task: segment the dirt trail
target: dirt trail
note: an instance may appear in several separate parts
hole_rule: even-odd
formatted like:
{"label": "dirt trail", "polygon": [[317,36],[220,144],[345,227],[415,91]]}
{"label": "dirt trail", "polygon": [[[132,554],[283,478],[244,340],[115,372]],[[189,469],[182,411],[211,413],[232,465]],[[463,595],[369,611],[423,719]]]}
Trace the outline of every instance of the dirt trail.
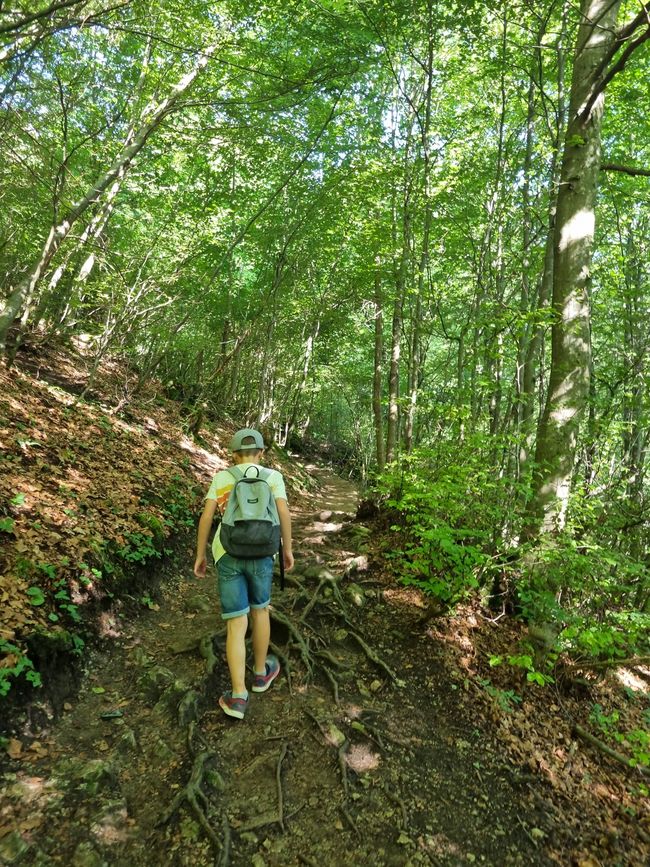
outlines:
{"label": "dirt trail", "polygon": [[352,519],[357,495],[353,486],[313,466],[322,484],[318,500],[302,513],[294,507],[297,565],[283,594],[275,588],[272,641],[283,663],[283,673],[267,694],[252,695],[245,721],[225,718],[215,701],[228,682],[213,580],[198,582],[190,578],[193,542],[188,539],[185,563],[166,579],[157,607],[128,625],[108,624],[116,635],[91,662],[83,690],[42,740],[42,757],[6,773],[0,815],[0,862],[9,864],[138,867],[142,865],[411,865],[543,865],[551,862],[549,851],[562,845],[551,810],[527,778],[505,764],[486,732],[472,726],[462,705],[462,683],[446,668],[444,651],[418,622],[418,611],[398,592],[389,591],[368,566],[369,530]]}

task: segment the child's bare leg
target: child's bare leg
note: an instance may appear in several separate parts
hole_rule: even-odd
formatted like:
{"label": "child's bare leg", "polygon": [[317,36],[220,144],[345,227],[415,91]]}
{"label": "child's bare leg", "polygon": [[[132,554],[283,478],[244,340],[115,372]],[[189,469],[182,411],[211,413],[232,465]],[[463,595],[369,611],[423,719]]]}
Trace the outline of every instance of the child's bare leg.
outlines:
{"label": "child's bare leg", "polygon": [[246,656],[245,639],[248,622],[247,614],[227,619],[226,653],[230,674],[233,694],[245,695],[247,691],[245,684],[245,660]]}
{"label": "child's bare leg", "polygon": [[266,660],[270,638],[270,617],[268,607],[264,608],[251,609],[252,627],[252,641],[254,660],[254,670],[257,674],[266,672]]}

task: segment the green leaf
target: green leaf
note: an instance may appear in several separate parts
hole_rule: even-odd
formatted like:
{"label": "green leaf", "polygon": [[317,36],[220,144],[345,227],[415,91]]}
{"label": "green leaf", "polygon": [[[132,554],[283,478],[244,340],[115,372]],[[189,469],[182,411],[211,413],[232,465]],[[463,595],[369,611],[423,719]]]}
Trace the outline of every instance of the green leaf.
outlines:
{"label": "green leaf", "polygon": [[26,592],[29,597],[30,597],[30,601],[33,606],[41,606],[45,601],[45,596],[41,588],[37,586],[31,586]]}

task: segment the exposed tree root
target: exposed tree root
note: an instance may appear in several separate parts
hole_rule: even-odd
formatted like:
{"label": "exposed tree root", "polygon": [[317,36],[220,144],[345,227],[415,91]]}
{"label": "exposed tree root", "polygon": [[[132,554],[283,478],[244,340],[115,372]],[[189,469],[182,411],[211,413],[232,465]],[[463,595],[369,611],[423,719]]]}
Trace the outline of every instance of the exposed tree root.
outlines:
{"label": "exposed tree root", "polygon": [[199,718],[199,706],[202,696],[195,690],[188,690],[179,703],[177,713],[179,724],[184,728]]}
{"label": "exposed tree root", "polygon": [[337,706],[340,703],[338,682],[336,680],[333,674],[327,666],[321,665],[322,669],[325,673],[332,686],[334,702]]}
{"label": "exposed tree root", "polygon": [[271,641],[270,646],[271,651],[276,655],[282,664],[284,676],[287,682],[288,689],[290,696],[293,696],[292,679],[292,672],[288,656],[276,645]]}
{"label": "exposed tree root", "polygon": [[583,661],[573,663],[564,667],[564,670],[568,672],[583,670],[597,670],[615,668],[633,668],[638,666],[650,664],[650,656],[639,656],[630,658],[622,659]]}
{"label": "exposed tree root", "polygon": [[368,658],[387,673],[393,682],[397,682],[398,678],[395,673],[370,647],[359,635],[352,631],[348,634],[350,634],[365,652]]}
{"label": "exposed tree root", "polygon": [[[219,857],[219,864],[226,867],[228,861],[224,859],[224,854],[229,848],[225,841],[220,840],[208,818],[206,812],[209,807],[209,801],[203,790],[202,786],[206,776],[206,765],[216,757],[215,753],[208,751],[203,751],[196,756],[188,783],[177,795],[171,805],[156,825],[159,826],[168,823],[184,802],[191,808],[203,830],[215,849]],[[222,817],[222,825],[228,825],[225,813]]]}
{"label": "exposed tree root", "polygon": [[213,635],[204,637],[199,644],[199,650],[200,654],[206,661],[206,668],[208,676],[213,674],[217,666],[219,661],[214,651],[214,639],[223,633],[220,632]]}
{"label": "exposed tree root", "polygon": [[329,650],[325,649],[321,649],[315,652],[315,656],[323,658],[339,669],[343,669],[348,670],[348,667],[342,662],[335,657]]}
{"label": "exposed tree root", "polygon": [[305,640],[292,620],[277,609],[271,610],[271,620],[280,623],[286,628],[300,650],[302,660],[310,676],[313,675],[313,661],[311,653]]}
{"label": "exposed tree root", "polygon": [[330,582],[326,579],[321,579],[309,602],[305,607],[300,617],[300,621],[304,623],[308,615],[317,603],[320,592],[323,587]]}
{"label": "exposed tree root", "polygon": [[408,818],[405,805],[402,799],[390,790],[388,786],[386,784],[382,787],[387,799],[400,808],[402,822],[400,830],[406,831],[408,827]]}
{"label": "exposed tree root", "polygon": [[360,836],[358,828],[346,805],[342,804],[339,809],[346,820],[351,829],[358,836]]}

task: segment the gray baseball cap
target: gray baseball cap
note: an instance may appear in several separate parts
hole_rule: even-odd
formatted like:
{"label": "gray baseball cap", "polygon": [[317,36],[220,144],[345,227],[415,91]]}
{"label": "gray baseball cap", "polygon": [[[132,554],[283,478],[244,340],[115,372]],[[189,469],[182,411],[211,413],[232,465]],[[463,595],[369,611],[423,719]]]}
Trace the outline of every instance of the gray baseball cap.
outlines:
{"label": "gray baseball cap", "polygon": [[[261,434],[256,429],[241,429],[235,433],[231,441],[230,446],[231,451],[244,451],[264,449],[264,442]],[[248,438],[252,438],[253,442],[244,444],[244,440]]]}

